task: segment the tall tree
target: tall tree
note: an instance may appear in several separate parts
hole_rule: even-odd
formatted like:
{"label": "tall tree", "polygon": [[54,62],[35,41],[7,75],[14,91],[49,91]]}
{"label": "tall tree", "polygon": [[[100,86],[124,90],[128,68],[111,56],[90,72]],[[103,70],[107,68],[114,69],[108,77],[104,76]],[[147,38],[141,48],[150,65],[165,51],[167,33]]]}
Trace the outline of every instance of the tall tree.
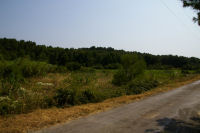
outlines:
{"label": "tall tree", "polygon": [[197,17],[194,17],[193,19],[196,23],[197,21],[200,26],[200,0],[181,0],[183,3],[183,7],[191,7],[193,9],[197,11]]}

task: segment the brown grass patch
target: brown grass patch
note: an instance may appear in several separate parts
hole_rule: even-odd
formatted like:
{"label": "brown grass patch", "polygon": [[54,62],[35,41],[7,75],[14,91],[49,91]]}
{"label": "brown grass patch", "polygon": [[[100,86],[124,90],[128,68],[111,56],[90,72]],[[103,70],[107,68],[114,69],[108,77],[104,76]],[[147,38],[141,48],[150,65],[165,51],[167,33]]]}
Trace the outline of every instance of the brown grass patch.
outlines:
{"label": "brown grass patch", "polygon": [[[63,86],[67,86],[66,85],[63,81],[70,77],[70,73],[63,73],[65,74],[57,73],[50,73],[45,76],[29,78],[27,83],[22,86],[27,89],[31,89],[35,87],[38,87],[37,83],[39,82],[46,83],[51,83],[54,85],[52,86],[47,86],[47,88],[58,88]],[[44,86],[40,86],[44,88],[46,87]]]}
{"label": "brown grass patch", "polygon": [[99,103],[88,104],[61,109],[62,108],[40,109],[34,111],[34,112],[26,114],[15,115],[7,117],[0,117],[0,133],[24,133],[31,130],[37,130],[46,127],[65,122],[72,120],[92,114],[104,111],[118,106],[122,104],[133,102],[133,101],[141,99],[145,97],[170,90],[190,83],[200,79],[200,75],[197,76],[191,77],[185,77],[174,81],[166,85],[161,86],[152,90],[139,95],[122,96],[117,98],[108,99],[103,102]]}

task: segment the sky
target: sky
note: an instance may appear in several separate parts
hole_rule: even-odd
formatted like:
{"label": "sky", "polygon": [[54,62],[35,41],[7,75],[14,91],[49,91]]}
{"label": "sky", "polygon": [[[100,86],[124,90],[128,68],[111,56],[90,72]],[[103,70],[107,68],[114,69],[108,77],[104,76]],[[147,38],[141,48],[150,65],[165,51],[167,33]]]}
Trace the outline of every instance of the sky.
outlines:
{"label": "sky", "polygon": [[197,14],[191,8],[183,8],[180,0],[0,0],[0,38],[6,37],[7,38],[15,38],[18,40],[29,40],[34,41],[38,44],[42,45],[42,44],[67,48],[76,48],[96,46],[107,47],[112,47],[116,49],[122,49],[128,51],[138,51],[138,52],[164,55],[168,54],[185,56],[190,57],[192,56],[200,58],[200,46],[199,42],[200,38],[200,26],[199,26],[191,20]]}

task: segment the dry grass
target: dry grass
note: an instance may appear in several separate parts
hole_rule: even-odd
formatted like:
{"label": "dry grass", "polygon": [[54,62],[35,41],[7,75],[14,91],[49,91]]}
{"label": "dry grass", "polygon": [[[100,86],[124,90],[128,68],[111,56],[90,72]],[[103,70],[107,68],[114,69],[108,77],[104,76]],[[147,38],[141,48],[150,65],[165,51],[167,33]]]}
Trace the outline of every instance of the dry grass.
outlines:
{"label": "dry grass", "polygon": [[25,114],[15,115],[7,117],[0,117],[0,133],[24,133],[31,130],[37,130],[46,127],[65,122],[89,115],[92,114],[100,112],[119,106],[123,104],[132,102],[136,100],[142,99],[142,98],[162,92],[163,92],[176,88],[200,79],[200,76],[197,76],[193,77],[185,77],[178,80],[172,82],[166,85],[164,85],[155,89],[139,95],[122,96],[117,98],[108,99],[103,102],[99,103],[88,104],[84,105],[76,106],[68,108],[60,109],[62,108],[40,109],[35,111],[31,113]]}
{"label": "dry grass", "polygon": [[52,86],[48,86],[48,88],[58,88],[64,86],[66,86],[63,81],[67,79],[68,78],[70,78],[70,73],[63,73],[65,74],[57,73],[50,73],[43,77],[42,76],[40,77],[35,77],[28,79],[28,80],[27,84],[23,85],[24,88],[31,89],[35,87],[39,87],[37,86],[36,85],[37,82],[47,83],[51,83],[54,85]]}

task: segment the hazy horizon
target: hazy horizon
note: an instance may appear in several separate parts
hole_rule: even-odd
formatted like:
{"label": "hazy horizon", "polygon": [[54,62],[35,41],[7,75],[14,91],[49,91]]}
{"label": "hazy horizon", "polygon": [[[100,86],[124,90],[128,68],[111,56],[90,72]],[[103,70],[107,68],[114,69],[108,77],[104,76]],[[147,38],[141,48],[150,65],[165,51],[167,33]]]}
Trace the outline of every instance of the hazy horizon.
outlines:
{"label": "hazy horizon", "polygon": [[15,38],[18,40],[28,40],[36,42],[38,44],[50,45],[54,47],[58,46],[65,48],[79,48],[95,46],[98,47],[111,47],[115,49],[122,49],[128,51],[134,51],[159,55],[170,55],[168,54],[183,56],[200,58],[200,52],[199,54],[200,45],[198,45],[200,38],[200,27],[192,21],[192,17],[196,16],[195,12],[188,8],[183,8],[182,3],[178,0],[163,0],[147,1],[143,0],[139,1],[133,0],[96,0],[98,1],[87,0],[83,1],[79,0],[74,1],[70,0],[60,0],[59,2],[55,0],[42,0],[44,1],[37,0],[31,1],[21,0],[17,1],[7,0],[2,0],[0,3],[0,15],[1,19],[0,24],[0,38]]}

